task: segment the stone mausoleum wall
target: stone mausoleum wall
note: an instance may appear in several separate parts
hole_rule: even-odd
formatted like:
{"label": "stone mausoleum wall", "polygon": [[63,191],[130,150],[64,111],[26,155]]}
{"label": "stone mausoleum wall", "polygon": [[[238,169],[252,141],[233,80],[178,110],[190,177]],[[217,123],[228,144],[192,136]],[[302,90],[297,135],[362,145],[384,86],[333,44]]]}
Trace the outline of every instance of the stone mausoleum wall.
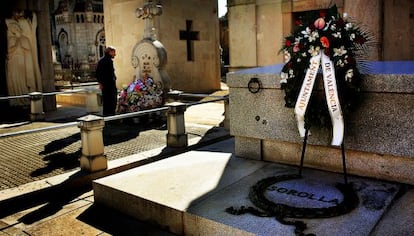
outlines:
{"label": "stone mausoleum wall", "polygon": [[[365,176],[404,183],[414,184],[414,131],[413,127],[414,117],[414,61],[394,61],[392,62],[370,62],[370,66],[372,73],[367,76],[362,86],[364,98],[358,109],[345,119],[345,137],[346,157],[348,173],[361,176]],[[230,131],[235,137],[235,151],[237,156],[242,157],[288,164],[299,165],[303,141],[300,137],[298,132],[293,108],[285,108],[284,92],[280,87],[280,79],[279,74],[282,64],[269,66],[239,71],[227,74],[227,78],[229,89]],[[327,128],[319,129],[311,129],[311,135],[308,140],[304,165],[308,167],[337,172],[342,172],[341,148],[330,146],[332,130]],[[250,92],[247,86],[251,78],[258,78],[262,88],[256,93]]]}
{"label": "stone mausoleum wall", "polygon": [[[156,37],[163,45],[167,53],[167,62],[165,69],[169,76],[172,89],[181,90],[186,92],[203,93],[209,93],[220,89],[220,73],[219,28],[217,12],[217,1],[180,0],[162,1],[162,15],[153,17]],[[117,49],[117,55],[114,61],[117,75],[117,86],[121,87],[133,81],[134,69],[131,64],[131,57],[135,44],[142,40],[145,26],[143,20],[136,17],[135,10],[144,5],[145,0],[104,0],[106,45],[114,45]],[[190,53],[191,59],[187,58]],[[186,40],[189,37],[193,39]]]}

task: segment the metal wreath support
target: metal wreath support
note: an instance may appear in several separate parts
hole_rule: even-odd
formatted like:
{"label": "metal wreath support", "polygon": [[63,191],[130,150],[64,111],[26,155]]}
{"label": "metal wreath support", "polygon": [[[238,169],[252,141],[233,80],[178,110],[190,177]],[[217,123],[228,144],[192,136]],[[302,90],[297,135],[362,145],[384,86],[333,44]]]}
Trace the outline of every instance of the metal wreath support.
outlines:
{"label": "metal wreath support", "polygon": [[[311,128],[306,128],[305,131],[305,136],[303,142],[301,157],[300,163],[299,174],[301,176],[302,176],[302,172],[305,154],[306,151],[307,141],[309,130]],[[344,182],[347,186],[348,183],[347,174],[346,160],[345,151],[345,146],[344,141],[342,141],[341,148],[342,158],[343,172],[344,178]]]}

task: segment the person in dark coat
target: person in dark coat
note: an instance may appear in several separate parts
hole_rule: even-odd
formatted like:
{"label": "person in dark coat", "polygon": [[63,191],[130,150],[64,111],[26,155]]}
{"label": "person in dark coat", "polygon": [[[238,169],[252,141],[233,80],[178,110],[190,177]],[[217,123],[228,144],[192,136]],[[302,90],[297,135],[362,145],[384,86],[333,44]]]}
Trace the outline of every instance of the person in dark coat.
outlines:
{"label": "person in dark coat", "polygon": [[115,115],[115,113],[117,102],[117,97],[116,78],[115,71],[113,63],[113,59],[116,54],[116,50],[113,46],[108,46],[105,50],[105,55],[99,60],[96,71],[96,76],[99,84],[99,88],[100,88],[102,92],[103,108],[103,116],[110,116]]}

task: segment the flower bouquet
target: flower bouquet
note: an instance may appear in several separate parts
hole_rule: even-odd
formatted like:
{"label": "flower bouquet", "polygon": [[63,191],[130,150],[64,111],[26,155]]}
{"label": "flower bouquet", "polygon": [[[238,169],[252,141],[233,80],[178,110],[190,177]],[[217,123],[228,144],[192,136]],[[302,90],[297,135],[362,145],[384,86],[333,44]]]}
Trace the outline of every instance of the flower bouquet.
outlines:
{"label": "flower bouquet", "polygon": [[162,106],[164,103],[162,87],[154,82],[154,80],[146,75],[145,75],[140,79],[136,79],[127,86],[123,88],[120,92],[118,96],[118,112],[123,113],[134,112],[142,110],[156,108]]}

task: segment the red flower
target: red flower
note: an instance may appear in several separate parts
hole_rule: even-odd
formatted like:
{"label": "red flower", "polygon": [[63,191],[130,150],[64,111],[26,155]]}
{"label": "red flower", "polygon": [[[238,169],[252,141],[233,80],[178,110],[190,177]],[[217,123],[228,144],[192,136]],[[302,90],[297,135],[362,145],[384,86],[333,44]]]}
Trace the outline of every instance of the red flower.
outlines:
{"label": "red flower", "polygon": [[302,25],[302,21],[300,20],[295,20],[295,25],[297,26],[301,26]]}
{"label": "red flower", "polygon": [[286,40],[285,42],[285,46],[288,47],[289,47],[293,44],[292,43],[290,40]]}
{"label": "red flower", "polygon": [[328,38],[325,36],[324,36],[320,38],[320,41],[323,47],[328,48],[329,48],[330,45],[329,42]]}

